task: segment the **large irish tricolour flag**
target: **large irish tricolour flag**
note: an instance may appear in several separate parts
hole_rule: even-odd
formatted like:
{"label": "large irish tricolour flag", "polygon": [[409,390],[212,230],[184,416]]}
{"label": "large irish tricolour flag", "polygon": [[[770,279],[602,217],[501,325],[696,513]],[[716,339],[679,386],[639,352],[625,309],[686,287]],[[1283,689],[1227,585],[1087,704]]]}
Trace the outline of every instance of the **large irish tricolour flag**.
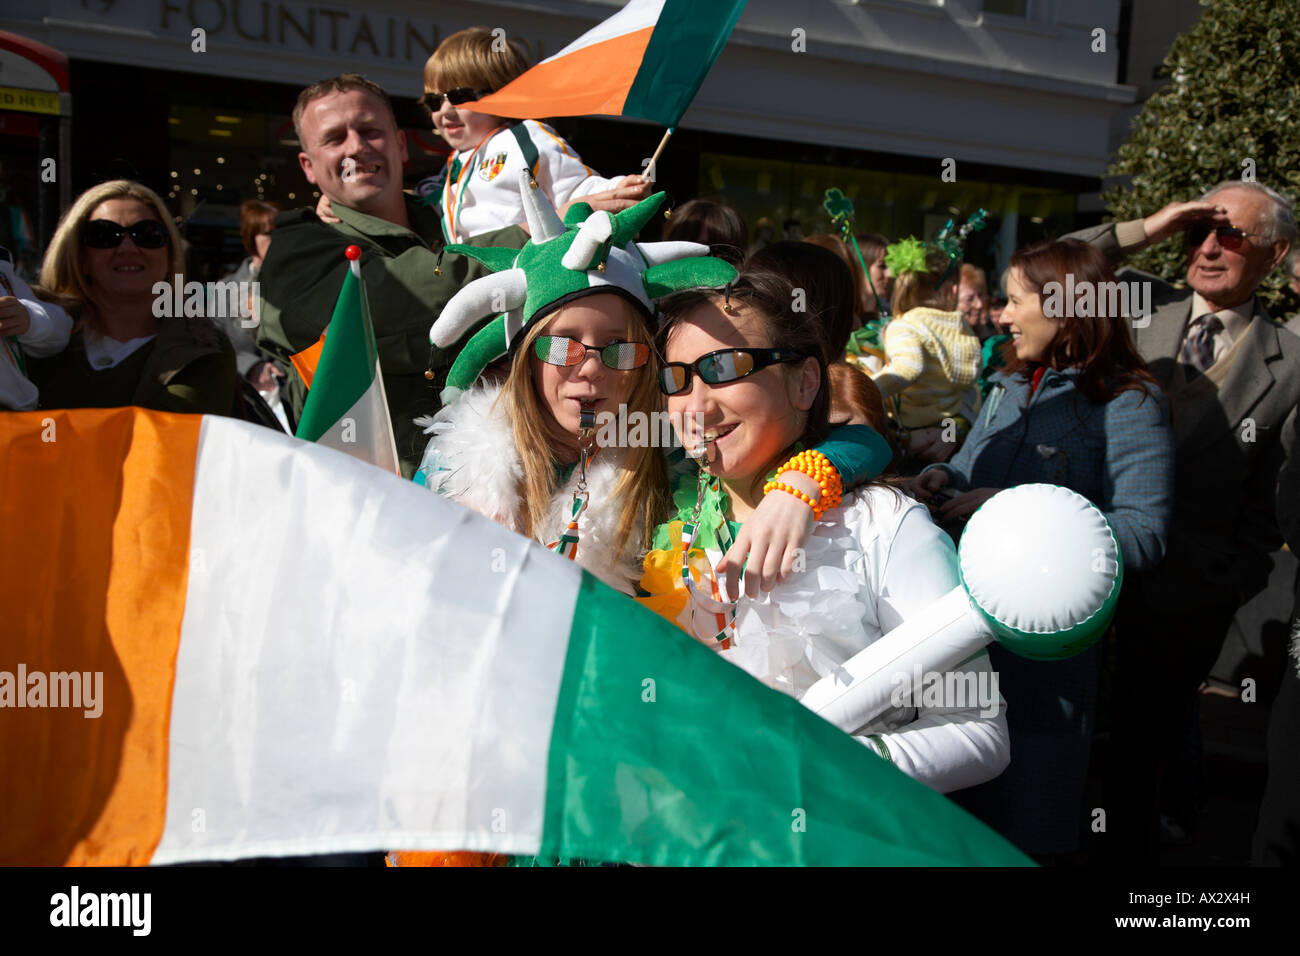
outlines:
{"label": "large irish tricolour flag", "polygon": [[123,408],[0,415],[0,614],[0,864],[135,864],[387,849],[465,849],[657,864],[1016,864],[1028,861],[995,834],[794,701],[764,686],[572,563],[466,509],[351,457],[238,421]]}
{"label": "large irish tricolour flag", "polygon": [[619,115],[644,119],[672,127],[677,125],[727,41],[744,8],[746,0],[631,0],[618,12],[552,56],[544,60],[495,93],[460,107],[493,115],[520,118],[585,115]]}
{"label": "large irish tricolour flag", "polygon": [[[350,245],[345,253],[350,265],[323,340],[293,358],[309,389],[296,433],[297,437],[331,447],[395,473],[400,473],[391,423],[360,264],[361,249]],[[303,362],[316,363],[314,369],[304,369]]]}

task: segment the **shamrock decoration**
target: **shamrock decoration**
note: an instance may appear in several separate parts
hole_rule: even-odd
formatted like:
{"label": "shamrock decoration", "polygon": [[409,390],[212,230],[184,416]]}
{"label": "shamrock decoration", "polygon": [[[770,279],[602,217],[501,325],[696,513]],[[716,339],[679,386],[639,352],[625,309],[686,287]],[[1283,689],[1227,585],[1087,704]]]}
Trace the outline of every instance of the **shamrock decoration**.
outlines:
{"label": "shamrock decoration", "polygon": [[889,270],[896,276],[900,276],[907,272],[926,272],[926,248],[924,243],[914,237],[910,237],[887,247],[885,259],[885,263]]}
{"label": "shamrock decoration", "polygon": [[854,209],[851,201],[837,188],[826,189],[823,205],[830,217],[831,221],[837,225],[847,238],[852,232],[852,220]]}
{"label": "shamrock decoration", "polygon": [[961,256],[965,240],[971,232],[983,229],[985,225],[986,211],[978,208],[955,234],[953,230],[953,220],[949,220],[936,238],[935,244],[945,252],[951,260]]}

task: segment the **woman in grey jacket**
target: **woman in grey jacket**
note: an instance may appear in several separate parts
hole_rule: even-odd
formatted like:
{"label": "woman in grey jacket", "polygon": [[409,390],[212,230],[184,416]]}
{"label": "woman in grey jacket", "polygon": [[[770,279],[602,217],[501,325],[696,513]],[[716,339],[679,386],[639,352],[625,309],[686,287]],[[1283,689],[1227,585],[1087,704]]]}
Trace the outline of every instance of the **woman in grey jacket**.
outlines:
{"label": "woman in grey jacket", "polygon": [[[1042,482],[1064,486],[1086,496],[1103,511],[1117,538],[1127,571],[1153,567],[1163,555],[1173,493],[1173,442],[1168,401],[1136,351],[1127,324],[1133,317],[1119,314],[1114,273],[1102,253],[1077,240],[1057,240],[1030,246],[1012,256],[1007,275],[1008,304],[999,324],[1012,335],[1006,368],[993,376],[994,385],[965,444],[950,463],[927,467],[911,484],[913,495],[936,506],[936,521],[964,520],[997,491],[1019,484]],[[1007,704],[1013,758],[1007,771],[994,781],[970,791],[960,802],[1028,853],[1043,856],[1073,852],[1085,817],[1082,807],[1102,650],[1100,643],[1075,658],[1060,662],[1033,662],[994,646],[990,651]]]}

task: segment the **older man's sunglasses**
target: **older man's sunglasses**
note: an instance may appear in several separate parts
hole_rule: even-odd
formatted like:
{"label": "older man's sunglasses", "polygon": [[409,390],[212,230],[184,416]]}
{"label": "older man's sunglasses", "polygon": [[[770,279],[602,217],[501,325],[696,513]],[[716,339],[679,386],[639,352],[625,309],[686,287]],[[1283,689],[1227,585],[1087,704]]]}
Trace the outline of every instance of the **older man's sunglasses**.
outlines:
{"label": "older man's sunglasses", "polygon": [[120,245],[124,237],[129,236],[136,246],[143,249],[157,249],[165,247],[169,241],[169,235],[165,226],[161,221],[153,219],[141,220],[129,226],[123,226],[113,221],[100,219],[87,222],[83,225],[80,235],[82,244],[90,248],[103,249],[112,249]]}
{"label": "older man's sunglasses", "polygon": [[1252,236],[1256,237],[1260,234],[1253,234],[1232,226],[1223,226],[1213,227],[1206,223],[1199,223],[1189,228],[1187,234],[1190,248],[1198,248],[1212,232],[1216,235],[1217,242],[1225,249],[1232,251],[1238,251]]}
{"label": "older man's sunglasses", "polygon": [[708,385],[722,385],[744,378],[771,365],[795,362],[807,358],[805,354],[787,350],[748,348],[720,350],[706,354],[692,363],[665,363],[660,371],[659,380],[661,392],[666,395],[676,395],[689,389],[693,371]]}
{"label": "older man's sunglasses", "polygon": [[426,92],[417,101],[432,113],[436,113],[440,109],[444,98],[454,106],[477,100],[481,97],[490,94],[492,90],[475,90],[471,88],[455,88],[444,93],[436,92]]}

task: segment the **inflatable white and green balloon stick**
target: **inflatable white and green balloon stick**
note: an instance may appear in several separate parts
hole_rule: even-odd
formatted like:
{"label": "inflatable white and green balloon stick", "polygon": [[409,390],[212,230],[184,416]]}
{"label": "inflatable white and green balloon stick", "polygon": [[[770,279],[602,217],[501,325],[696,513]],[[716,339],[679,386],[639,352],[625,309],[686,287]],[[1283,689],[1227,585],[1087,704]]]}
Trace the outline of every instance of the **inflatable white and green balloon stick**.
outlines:
{"label": "inflatable white and green balloon stick", "polygon": [[1115,611],[1123,579],[1122,556],[1116,537],[1102,513],[1082,495],[1056,485],[1032,484],[1007,489],[990,498],[969,520],[958,550],[961,585],[869,646],[808,689],[801,702],[849,734],[860,731],[892,706],[901,682],[910,687],[919,675],[947,671],[965,661],[994,639],[1021,656],[1042,661],[1060,660],[1084,651],[1104,633]]}

